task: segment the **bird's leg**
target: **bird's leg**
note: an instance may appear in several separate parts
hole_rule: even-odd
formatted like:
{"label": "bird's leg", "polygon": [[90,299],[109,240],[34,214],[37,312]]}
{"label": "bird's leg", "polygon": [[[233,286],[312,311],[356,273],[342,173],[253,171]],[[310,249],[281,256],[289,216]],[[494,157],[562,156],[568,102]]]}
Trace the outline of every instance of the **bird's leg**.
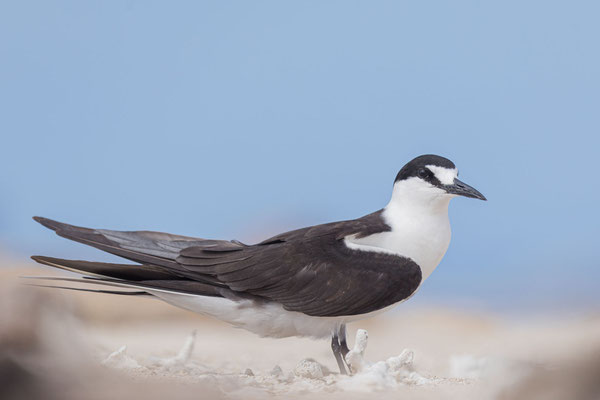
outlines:
{"label": "bird's leg", "polygon": [[345,362],[345,360],[346,354],[350,351],[347,344],[346,335],[346,324],[341,324],[339,329],[338,332],[339,341],[341,349],[340,348],[343,357]]}
{"label": "bird's leg", "polygon": [[334,331],[332,334],[332,338],[331,347],[337,363],[340,370],[340,374],[344,375],[348,375],[348,372],[346,370],[345,362],[341,353],[341,347],[338,336],[338,333]]}

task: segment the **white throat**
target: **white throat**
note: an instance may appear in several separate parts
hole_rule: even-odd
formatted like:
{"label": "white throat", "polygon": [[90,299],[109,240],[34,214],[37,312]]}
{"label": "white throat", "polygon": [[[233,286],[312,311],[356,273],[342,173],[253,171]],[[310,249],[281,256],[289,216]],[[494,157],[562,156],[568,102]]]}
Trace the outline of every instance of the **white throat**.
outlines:
{"label": "white throat", "polygon": [[384,209],[382,215],[386,223],[391,227],[391,231],[378,233],[359,239],[352,235],[345,238],[345,242],[348,247],[358,250],[384,252],[410,258],[421,267],[423,281],[433,272],[443,257],[450,243],[451,232],[448,214],[449,202],[453,196],[449,195],[443,190],[435,187],[416,177],[400,181],[395,184],[390,202]]}

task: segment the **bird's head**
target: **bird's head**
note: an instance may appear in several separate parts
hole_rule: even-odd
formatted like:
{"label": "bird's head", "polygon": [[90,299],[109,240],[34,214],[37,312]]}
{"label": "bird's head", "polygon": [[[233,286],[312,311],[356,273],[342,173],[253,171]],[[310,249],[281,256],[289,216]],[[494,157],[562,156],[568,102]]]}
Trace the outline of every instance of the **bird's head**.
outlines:
{"label": "bird's head", "polygon": [[484,196],[474,188],[458,179],[458,170],[453,162],[443,157],[435,155],[422,155],[412,160],[408,163],[399,171],[394,184],[394,196],[409,197],[415,198],[421,201],[436,200],[448,200],[453,197],[460,196],[468,197],[483,200],[487,200]]}

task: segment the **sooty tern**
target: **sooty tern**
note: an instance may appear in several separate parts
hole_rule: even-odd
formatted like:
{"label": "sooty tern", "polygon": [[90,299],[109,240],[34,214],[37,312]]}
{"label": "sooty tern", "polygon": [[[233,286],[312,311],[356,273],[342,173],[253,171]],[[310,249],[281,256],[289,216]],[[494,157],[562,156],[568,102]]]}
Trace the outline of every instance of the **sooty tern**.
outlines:
{"label": "sooty tern", "polygon": [[436,155],[423,155],[412,160],[399,171],[395,180],[391,200],[385,208],[357,219],[318,225],[283,233],[251,246],[238,241],[212,240],[148,231],[118,231],[82,228],[39,217],[33,219],[64,237],[86,244],[132,261],[138,264],[119,264],[69,260],[38,256],[31,257],[39,263],[81,273],[83,278],[53,278],[59,280],[91,283],[122,288],[109,290],[75,289],[116,294],[153,296],[176,306],[214,317],[266,337],[306,336],[316,338],[331,337],[333,352],[341,373],[346,373],[344,357],[348,351],[346,340],[346,323],[372,316],[410,298],[441,261],[449,245],[451,233],[448,215],[449,202],[453,197],[460,196],[486,200],[477,190],[457,179],[458,171],[450,160]]}

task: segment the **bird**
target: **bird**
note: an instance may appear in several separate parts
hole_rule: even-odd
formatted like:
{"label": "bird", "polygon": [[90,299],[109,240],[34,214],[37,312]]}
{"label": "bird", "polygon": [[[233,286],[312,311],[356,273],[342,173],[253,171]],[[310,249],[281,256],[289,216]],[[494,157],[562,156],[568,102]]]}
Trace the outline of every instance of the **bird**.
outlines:
{"label": "bird", "polygon": [[285,232],[251,245],[235,240],[219,240],[198,238],[151,231],[120,231],[79,227],[41,217],[33,217],[36,221],[65,238],[91,246],[134,263],[120,264],[64,259],[45,256],[32,256],[33,260],[44,265],[79,273],[79,277],[47,277],[43,279],[93,284],[96,289],[53,285],[47,282],[44,286],[130,296],[147,296],[160,299],[172,305],[219,319],[264,337],[280,338],[291,337],[330,338],[332,351],[341,374],[351,372],[344,358],[349,352],[346,337],[346,324],[382,313],[412,297],[440,263],[449,246],[451,233],[448,211],[450,200],[458,196],[487,200],[479,191],[458,179],[458,170],[453,162],[444,157],[429,154],[416,157],[402,167],[395,177],[390,201],[384,208],[356,219],[321,224]]}

